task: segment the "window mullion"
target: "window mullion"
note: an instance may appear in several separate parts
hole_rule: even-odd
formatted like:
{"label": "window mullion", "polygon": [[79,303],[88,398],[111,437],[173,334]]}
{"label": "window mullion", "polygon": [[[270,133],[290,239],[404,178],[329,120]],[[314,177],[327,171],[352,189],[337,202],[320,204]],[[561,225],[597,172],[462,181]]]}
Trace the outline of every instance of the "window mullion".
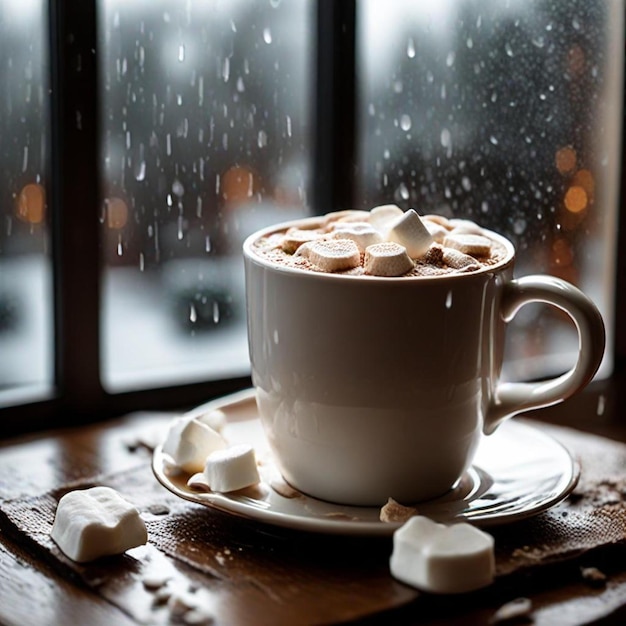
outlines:
{"label": "window mullion", "polygon": [[320,0],[318,4],[317,25],[317,78],[315,87],[316,103],[316,151],[314,165],[313,207],[317,214],[353,206],[356,128],[355,91],[355,33],[356,5],[355,0]]}
{"label": "window mullion", "polygon": [[98,98],[96,28],[96,0],[52,0],[51,5],[51,110],[52,128],[51,169],[55,311],[55,377],[62,403],[70,419],[81,419],[84,413],[102,405],[103,394],[100,382],[99,345],[99,294],[100,274],[98,220],[99,187],[98,166]]}

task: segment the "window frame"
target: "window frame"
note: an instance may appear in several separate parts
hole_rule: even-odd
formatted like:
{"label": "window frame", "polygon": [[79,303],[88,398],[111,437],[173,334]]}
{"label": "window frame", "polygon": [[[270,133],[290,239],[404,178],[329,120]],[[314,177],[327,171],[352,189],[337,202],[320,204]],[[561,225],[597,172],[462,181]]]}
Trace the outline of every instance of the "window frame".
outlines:
{"label": "window frame", "polygon": [[[51,215],[54,310],[54,392],[52,398],[8,406],[0,406],[0,435],[6,436],[23,432],[74,425],[112,417],[136,410],[162,410],[189,407],[217,396],[250,386],[252,380],[247,376],[111,394],[105,391],[101,382],[100,354],[101,272],[102,267],[98,210],[101,200],[99,121],[99,90],[97,0],[49,0],[50,95],[49,104],[51,136],[48,173]],[[320,214],[353,204],[354,188],[345,163],[354,163],[356,151],[356,22],[357,0],[318,0],[314,40],[314,147],[311,195],[312,212]],[[626,259],[622,254],[616,263],[615,345],[606,347],[615,354],[615,369],[623,368],[626,356]],[[626,135],[622,129],[621,189],[619,195],[619,219],[618,250],[626,249],[626,213],[624,199],[626,172],[624,153]]]}

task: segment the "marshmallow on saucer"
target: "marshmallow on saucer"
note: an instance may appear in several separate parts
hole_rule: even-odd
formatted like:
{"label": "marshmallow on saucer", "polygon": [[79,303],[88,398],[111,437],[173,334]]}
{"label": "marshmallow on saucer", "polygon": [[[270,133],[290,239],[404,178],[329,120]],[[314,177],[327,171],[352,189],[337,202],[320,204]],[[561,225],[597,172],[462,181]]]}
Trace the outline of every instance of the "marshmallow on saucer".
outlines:
{"label": "marshmallow on saucer", "polygon": [[77,562],[87,562],[103,556],[120,554],[129,549],[145,544],[148,538],[146,527],[137,510],[113,489],[104,486],[68,492],[59,501],[51,533],[51,537],[66,556]]}
{"label": "marshmallow on saucer", "polygon": [[435,593],[461,593],[471,591],[489,585],[493,581],[495,568],[494,541],[492,536],[467,523],[459,523],[448,526],[435,522],[425,516],[413,516],[394,533],[390,567],[392,575],[399,580],[424,591]]}
{"label": "marshmallow on saucer", "polygon": [[222,450],[215,451],[207,458],[204,470],[204,477],[212,491],[225,493],[245,488],[257,484],[260,480],[254,450],[249,444],[238,444]]}
{"label": "marshmallow on saucer", "polygon": [[431,234],[420,218],[415,210],[409,209],[393,222],[388,229],[386,236],[386,240],[395,242],[405,247],[408,254],[411,258],[416,259],[422,257],[430,247],[434,240]]}
{"label": "marshmallow on saucer", "polygon": [[218,433],[222,432],[227,422],[227,417],[224,411],[220,409],[214,409],[196,416],[195,417],[196,420],[208,426]]}
{"label": "marshmallow on saucer", "polygon": [[187,472],[192,473],[202,472],[207,458],[213,451],[225,448],[227,444],[223,437],[211,427],[198,419],[186,417],[180,417],[175,420],[171,426],[163,446],[163,452],[171,457],[175,465]]}

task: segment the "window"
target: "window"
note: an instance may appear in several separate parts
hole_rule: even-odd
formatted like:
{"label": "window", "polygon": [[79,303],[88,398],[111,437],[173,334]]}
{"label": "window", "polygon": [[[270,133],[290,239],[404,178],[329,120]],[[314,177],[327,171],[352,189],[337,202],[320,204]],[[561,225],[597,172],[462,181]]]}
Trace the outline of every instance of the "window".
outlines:
{"label": "window", "polygon": [[[581,286],[600,306],[613,337],[624,51],[623,11],[619,3],[546,0],[444,0],[431,6],[409,1],[335,0],[66,0],[0,0],[0,75],[5,86],[0,101],[1,204],[0,245],[0,404],[7,407],[4,430],[105,416],[137,408],[190,405],[249,383],[240,246],[246,235],[265,224],[346,207],[368,208],[384,202],[471,218],[512,238],[519,250],[518,273],[553,272]],[[566,367],[571,358],[571,331],[554,312],[528,307],[515,321],[518,340],[508,345],[511,377],[536,378]],[[613,351],[609,348],[601,374],[611,373]]]}
{"label": "window", "polygon": [[[404,207],[470,218],[509,237],[517,245],[519,274],[552,273],[578,285],[592,297],[604,315],[612,344],[623,79],[623,6],[613,2],[540,0],[501,2],[497,0],[443,0],[435,5],[404,1],[389,3],[361,0],[357,15],[357,90],[359,175],[356,192],[359,207],[394,201]],[[508,363],[512,377],[538,378],[565,370],[575,359],[576,340],[573,328],[552,310],[538,305],[526,307],[515,320],[516,333],[509,333]],[[605,376],[612,368],[612,353],[608,350],[601,372]]]}
{"label": "window", "polygon": [[3,86],[0,103],[0,395],[12,402],[49,395],[53,382],[53,310],[48,177],[50,130],[48,110],[49,68],[47,16],[42,2],[13,2],[2,0],[0,4],[0,82]]}
{"label": "window", "polygon": [[102,294],[102,378],[107,389],[113,391],[247,374],[249,370],[246,335],[241,248],[244,237],[263,225],[308,214],[308,182],[312,158],[312,68],[313,3],[308,0],[244,0],[224,2],[189,1],[129,2],[105,0],[99,3],[99,45],[102,52],[100,70],[103,195],[101,214],[104,270]]}

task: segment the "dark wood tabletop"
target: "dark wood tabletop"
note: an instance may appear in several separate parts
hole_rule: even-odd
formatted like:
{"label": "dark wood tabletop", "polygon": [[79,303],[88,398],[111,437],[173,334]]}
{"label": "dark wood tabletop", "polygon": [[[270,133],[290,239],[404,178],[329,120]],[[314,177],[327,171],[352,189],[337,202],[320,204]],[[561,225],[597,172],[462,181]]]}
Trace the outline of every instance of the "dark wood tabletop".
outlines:
{"label": "dark wood tabletop", "polygon": [[[400,624],[489,624],[500,606],[522,596],[531,599],[531,612],[523,619],[534,624],[626,623],[626,542],[602,536],[587,549],[578,549],[541,561],[541,567],[524,567],[511,574],[502,567],[494,585],[477,592],[451,596],[425,595],[391,578],[388,567],[391,538],[337,537],[271,528],[174,498],[155,480],[149,468],[153,445],[162,438],[171,419],[171,413],[141,413],[104,423],[8,440],[0,448],[0,622],[4,624],[54,625],[59,624],[120,625],[144,623],[290,624],[329,623]],[[63,492],[93,484],[119,485],[135,495],[150,532],[148,544],[119,557],[111,557],[80,567],[62,556],[48,537],[56,500]],[[531,415],[559,439],[559,433],[584,451],[586,445],[602,454],[602,445],[619,459],[626,439],[626,410],[623,375],[595,383],[578,398]],[[206,610],[202,613],[172,612],[154,590],[145,587],[146,571],[166,572],[170,582],[196,599]],[[615,514],[611,529],[625,526],[626,473],[611,465],[597,489],[605,489],[600,514]],[[518,532],[526,536],[521,551],[531,555],[534,521],[522,522],[506,536],[495,529],[496,543],[509,541]],[[592,567],[603,576],[583,576]],[[613,495],[609,502],[605,490],[610,488]],[[577,521],[574,508],[568,519]],[[583,462],[581,480],[587,471]],[[564,519],[569,509],[561,509]]]}

